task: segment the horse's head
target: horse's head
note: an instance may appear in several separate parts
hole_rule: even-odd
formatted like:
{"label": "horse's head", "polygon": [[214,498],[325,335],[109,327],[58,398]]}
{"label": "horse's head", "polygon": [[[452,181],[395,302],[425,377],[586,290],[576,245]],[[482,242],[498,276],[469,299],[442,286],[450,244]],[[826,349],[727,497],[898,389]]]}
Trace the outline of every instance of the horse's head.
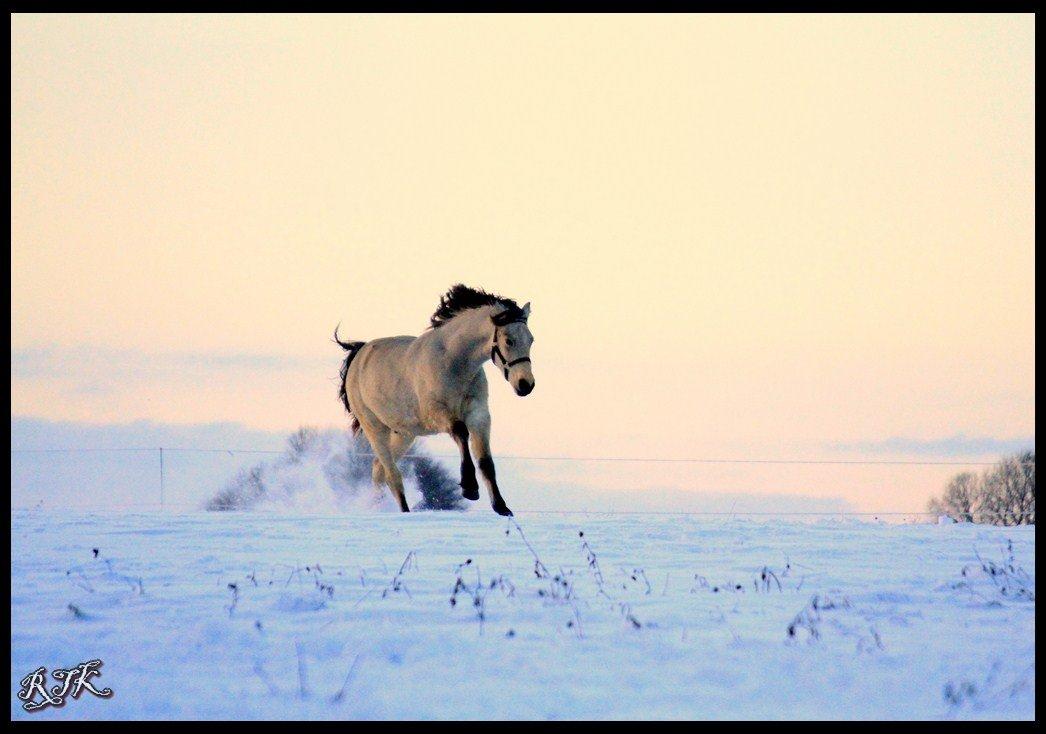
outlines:
{"label": "horse's head", "polygon": [[491,358],[495,365],[502,370],[506,380],[511,384],[518,395],[527,396],[534,388],[535,384],[530,353],[534,338],[526,322],[531,310],[529,302],[521,308],[508,309],[491,316],[495,326],[493,343],[491,349]]}

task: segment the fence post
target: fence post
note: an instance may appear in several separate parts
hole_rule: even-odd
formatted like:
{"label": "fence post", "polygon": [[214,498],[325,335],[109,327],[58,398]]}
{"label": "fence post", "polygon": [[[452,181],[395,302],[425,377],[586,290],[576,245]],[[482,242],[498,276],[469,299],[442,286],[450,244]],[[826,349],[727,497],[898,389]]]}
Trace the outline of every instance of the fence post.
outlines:
{"label": "fence post", "polygon": [[160,506],[162,511],[164,509],[165,501],[165,488],[164,465],[164,460],[163,447],[158,448],[159,454],[160,484]]}

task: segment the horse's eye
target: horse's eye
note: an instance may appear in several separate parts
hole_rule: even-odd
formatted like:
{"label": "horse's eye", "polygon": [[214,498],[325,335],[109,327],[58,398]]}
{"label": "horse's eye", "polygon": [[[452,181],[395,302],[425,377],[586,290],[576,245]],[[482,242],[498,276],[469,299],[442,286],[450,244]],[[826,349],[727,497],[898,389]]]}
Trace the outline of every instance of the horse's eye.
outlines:
{"label": "horse's eye", "polygon": [[514,341],[510,338],[508,339],[507,340],[507,346],[511,347],[512,346],[514,345]]}

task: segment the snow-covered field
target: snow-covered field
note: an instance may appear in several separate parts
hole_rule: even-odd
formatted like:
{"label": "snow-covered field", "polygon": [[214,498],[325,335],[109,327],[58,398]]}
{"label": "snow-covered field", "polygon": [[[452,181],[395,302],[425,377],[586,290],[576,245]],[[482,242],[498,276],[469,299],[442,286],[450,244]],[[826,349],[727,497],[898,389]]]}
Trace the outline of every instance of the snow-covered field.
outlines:
{"label": "snow-covered field", "polygon": [[[12,511],[12,716],[16,718],[658,718],[1032,718],[1034,714],[1034,529],[946,525],[889,525],[835,520],[813,523],[674,516],[519,515],[518,525],[487,512],[291,516],[271,514],[61,514]],[[105,663],[94,683],[114,690],[107,700],[86,693],[60,707],[27,714],[15,696],[21,679],[39,667],[70,667],[93,658]]]}

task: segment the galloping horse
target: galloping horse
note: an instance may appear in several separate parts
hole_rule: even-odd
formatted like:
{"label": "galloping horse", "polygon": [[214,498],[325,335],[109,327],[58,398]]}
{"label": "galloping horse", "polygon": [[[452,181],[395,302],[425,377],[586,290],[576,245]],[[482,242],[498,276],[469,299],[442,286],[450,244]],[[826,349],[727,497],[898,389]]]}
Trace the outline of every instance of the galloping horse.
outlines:
{"label": "galloping horse", "polygon": [[489,443],[491,419],[488,408],[488,384],[482,367],[489,358],[521,397],[529,394],[535,386],[530,357],[533,337],[527,325],[531,303],[520,307],[512,300],[459,284],[448,289],[430,320],[431,327],[419,336],[384,337],[367,342],[341,342],[335,329],[334,340],[348,352],[341,369],[340,398],[351,417],[354,436],[362,429],[376,455],[371,469],[374,485],[387,484],[403,512],[409,511],[404,495],[403,480],[395,462],[407,452],[417,436],[450,433],[461,451],[461,485],[465,499],[478,500],[478,483],[469,447],[476,454],[494,510],[501,515],[512,516],[499,490]]}

